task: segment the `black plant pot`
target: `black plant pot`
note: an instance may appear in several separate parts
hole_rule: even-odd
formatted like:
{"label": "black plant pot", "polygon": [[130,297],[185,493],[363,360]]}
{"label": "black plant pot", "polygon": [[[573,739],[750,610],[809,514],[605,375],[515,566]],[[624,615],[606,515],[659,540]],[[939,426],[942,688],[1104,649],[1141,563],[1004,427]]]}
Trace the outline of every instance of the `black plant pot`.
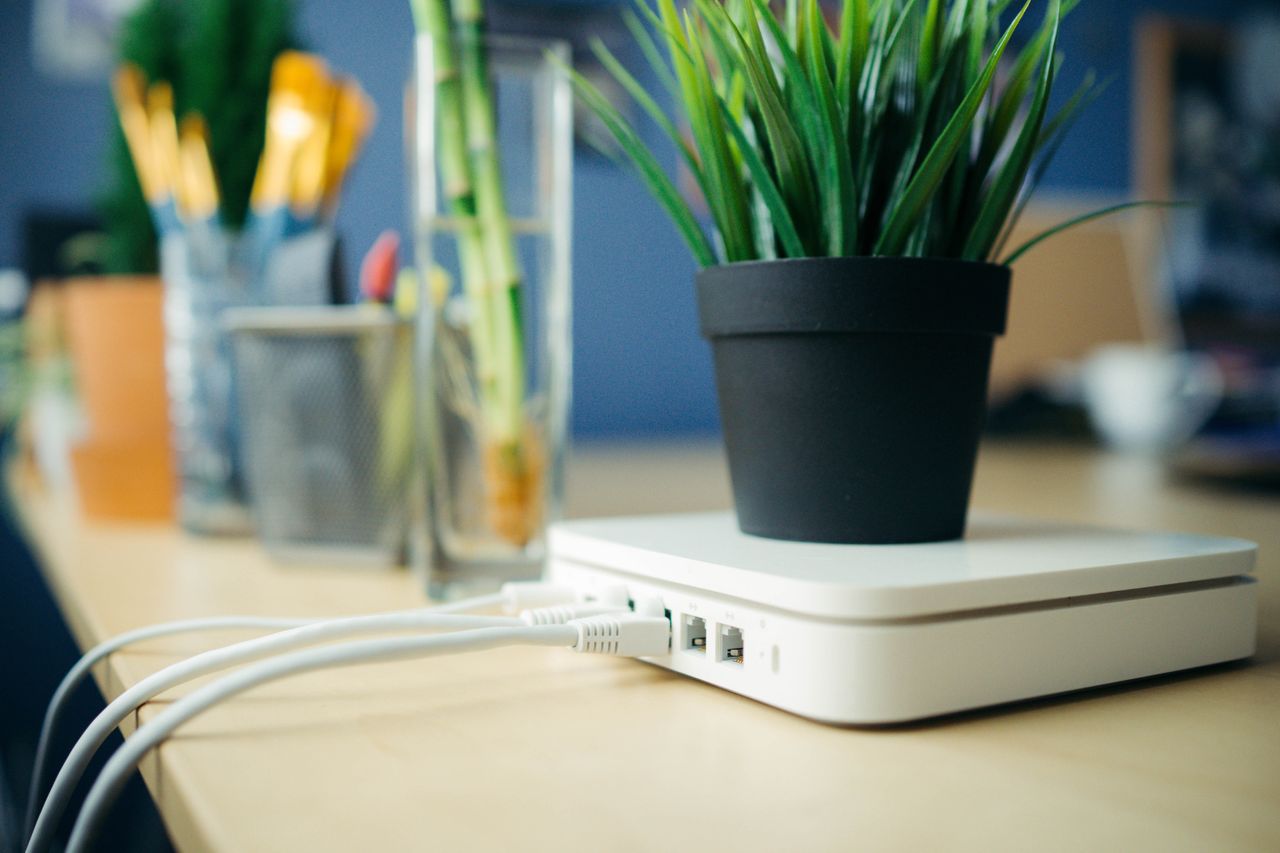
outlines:
{"label": "black plant pot", "polygon": [[1004,331],[1011,273],[1003,266],[943,259],[861,257],[801,259],[737,263],[705,269],[697,275],[697,289],[702,332],[712,343],[721,414],[739,526],[743,532],[771,538],[834,543],[906,543],[954,539],[963,536],[995,336]]}

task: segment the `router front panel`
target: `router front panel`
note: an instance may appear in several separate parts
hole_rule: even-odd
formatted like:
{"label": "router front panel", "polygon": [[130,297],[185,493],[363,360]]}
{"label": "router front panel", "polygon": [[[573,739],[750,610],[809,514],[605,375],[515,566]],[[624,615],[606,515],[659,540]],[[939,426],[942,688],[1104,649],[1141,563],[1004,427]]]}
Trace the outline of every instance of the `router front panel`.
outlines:
{"label": "router front panel", "polygon": [[635,602],[661,603],[673,622],[671,654],[647,661],[808,718],[838,724],[895,723],[1133,679],[1247,657],[1254,652],[1256,629],[1256,581],[1244,575],[1034,603],[896,619],[841,619],[794,612],[754,600],[646,574],[644,561],[633,550],[620,567],[577,559],[583,541],[576,541],[573,559],[557,552],[553,535],[549,579],[574,586],[584,597],[603,598],[622,587]]}

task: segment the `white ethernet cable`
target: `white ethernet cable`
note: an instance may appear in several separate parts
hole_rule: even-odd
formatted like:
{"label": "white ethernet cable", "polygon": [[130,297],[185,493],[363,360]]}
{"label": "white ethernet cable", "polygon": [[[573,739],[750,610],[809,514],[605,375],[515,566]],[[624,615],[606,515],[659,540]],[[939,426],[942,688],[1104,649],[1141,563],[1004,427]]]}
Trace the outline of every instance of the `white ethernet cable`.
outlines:
{"label": "white ethernet cable", "polygon": [[40,808],[39,789],[32,789],[30,810],[34,815],[27,849],[48,849],[58,822],[94,754],[113,730],[140,706],[158,694],[200,676],[301,647],[354,635],[405,630],[428,630],[514,626],[564,621],[581,616],[619,609],[616,605],[593,604],[563,605],[523,611],[522,618],[480,616],[441,612],[503,604],[509,609],[546,602],[563,601],[573,593],[565,587],[535,582],[505,584],[501,594],[474,598],[437,607],[326,620],[208,651],[171,665],[147,677],[112,701],[88,726],[66,758]]}
{"label": "white ethernet cable", "polygon": [[[220,616],[165,622],[128,631],[104,641],[84,654],[61,681],[52,697],[43,719],[33,763],[23,838],[31,836],[44,795],[52,737],[67,703],[74,691],[89,675],[94,665],[121,649],[140,642],[178,634],[224,630],[284,630],[327,621],[331,618],[284,618],[253,616]],[[499,593],[473,597],[430,607],[423,610],[438,614],[461,613],[501,606],[512,612],[574,600],[574,591],[564,586],[536,581],[506,583]]]}
{"label": "white ethernet cable", "polygon": [[298,648],[356,635],[411,630],[431,630],[523,625],[517,618],[446,614],[419,609],[333,619],[306,625],[204,652],[164,668],[141,680],[107,705],[89,725],[77,741],[57,774],[33,826],[28,849],[47,849],[51,843],[56,825],[77,783],[97,750],[115,728],[140,706],[164,691],[201,676]]}
{"label": "white ethernet cable", "polygon": [[[627,612],[577,619],[564,624],[532,627],[479,629],[425,637],[393,638],[358,641],[283,655],[232,673],[185,696],[135,731],[109,760],[88,795],[68,841],[67,853],[85,853],[105,815],[129,777],[147,752],[187,721],[223,701],[262,684],[306,672],[370,662],[390,661],[480,650],[515,645],[565,646],[577,651],[639,657],[667,654],[672,630],[666,617],[642,617]],[[27,853],[38,853],[34,843],[27,847]]]}
{"label": "white ethernet cable", "polygon": [[46,710],[38,738],[29,790],[27,812],[24,824],[24,837],[30,834],[36,817],[38,803],[44,794],[45,778],[52,736],[60,721],[66,705],[74,691],[87,677],[97,663],[127,646],[153,639],[187,633],[232,630],[279,630],[293,628],[322,621],[318,619],[279,618],[248,616],[228,616],[192,619],[155,624],[128,631],[107,639],[84,654],[67,673],[57,687]]}

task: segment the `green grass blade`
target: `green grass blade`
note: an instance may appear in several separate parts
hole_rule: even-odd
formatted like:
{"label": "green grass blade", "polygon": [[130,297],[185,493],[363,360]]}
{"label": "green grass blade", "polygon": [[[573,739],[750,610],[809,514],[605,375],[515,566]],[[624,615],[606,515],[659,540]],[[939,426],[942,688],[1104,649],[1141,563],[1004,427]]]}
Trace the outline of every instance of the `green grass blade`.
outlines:
{"label": "green grass blade", "polygon": [[973,121],[994,77],[999,60],[1030,4],[1028,0],[995,46],[981,74],[971,87],[961,103],[926,156],[919,169],[893,208],[874,248],[874,255],[892,255],[898,252],[914,227],[923,208],[932,200],[934,192],[949,170],[961,145],[968,137]]}
{"label": "green grass blade", "polygon": [[706,173],[714,176],[714,183],[719,187],[719,197],[716,201],[717,220],[728,259],[732,261],[751,259],[754,242],[746,191],[738,163],[729,146],[718,97],[692,16],[686,14],[686,42],[692,54],[697,97],[696,112],[691,108],[690,114],[701,128],[703,165]]}
{"label": "green grass blade", "polygon": [[967,25],[969,36],[968,70],[971,77],[982,67],[982,56],[988,37],[988,0],[971,0],[969,5],[970,19]]}
{"label": "green grass blade", "polygon": [[[674,97],[678,97],[679,93],[678,85],[669,65],[662,55],[649,29],[632,10],[626,9],[622,15],[624,23],[639,47],[647,62],[666,91]],[[646,0],[635,0],[646,12],[652,12],[644,4]]]}
{"label": "green grass blade", "polygon": [[856,246],[857,226],[856,203],[850,154],[840,111],[836,103],[834,85],[821,43],[821,33],[825,28],[817,0],[805,0],[801,22],[807,46],[805,58],[810,81],[819,103],[819,120],[822,125],[826,171],[824,206],[828,253],[834,256],[844,255]]}
{"label": "green grass blade", "polygon": [[[805,224],[817,210],[818,198],[803,145],[784,104],[782,95],[773,72],[758,24],[754,5],[747,3],[745,34],[725,16],[722,20],[738,45],[738,52],[761,114],[779,180],[779,187],[794,214]],[[806,248],[815,248],[817,235],[802,228]]]}
{"label": "green grass blade", "polygon": [[[944,30],[944,47],[955,46],[961,41],[967,30],[968,23],[970,0],[955,0],[951,7]],[[984,0],[973,0],[977,2],[984,2]]]}
{"label": "green grass blade", "polygon": [[834,82],[836,70],[836,54],[837,48],[834,36],[821,13],[821,6],[819,6],[819,14],[818,18],[820,25],[818,33],[827,74]]}
{"label": "green grass blade", "polygon": [[1048,229],[1028,240],[1000,261],[1001,265],[1010,266],[1033,248],[1050,238],[1085,223],[1123,211],[1138,208],[1181,208],[1195,206],[1185,202],[1165,202],[1148,200],[1123,203],[1107,207],[1075,217]]}
{"label": "green grass blade", "polygon": [[[779,56],[783,61],[782,75],[787,87],[796,86],[796,95],[801,104],[816,109],[817,101],[806,75],[804,65],[796,48],[800,41],[802,33],[798,30],[794,38],[789,37],[770,10],[767,0],[750,0],[751,10],[750,14],[757,23],[762,22],[769,31]],[[798,10],[810,0],[794,0]],[[716,0],[700,0],[703,6],[714,5]],[[803,14],[798,11],[797,27],[802,27]]]}
{"label": "green grass blade", "polygon": [[601,120],[645,181],[651,192],[667,212],[688,245],[697,263],[703,267],[715,265],[717,260],[714,250],[689,207],[660,165],[633,128],[596,86],[572,69],[565,67],[576,90],[585,103]]}
{"label": "green grass blade", "polygon": [[986,195],[962,251],[962,257],[971,260],[985,260],[993,248],[1024,183],[1033,158],[1043,125],[1055,72],[1055,55],[1060,17],[1060,4],[1055,0],[1052,5],[1053,25],[1048,41],[1042,49],[1042,71],[1030,112],[1007,160]]}
{"label": "green grass blade", "polygon": [[653,99],[643,87],[608,49],[606,45],[598,38],[593,38],[590,45],[592,52],[607,70],[675,144],[680,155],[701,186],[703,182],[702,170],[694,152],[685,138],[659,105]]}
{"label": "green grass blade", "polygon": [[1004,90],[1000,94],[983,130],[983,135],[975,170],[979,180],[985,178],[1006,140],[1029,90],[1038,64],[1043,55],[1048,32],[1046,23],[1046,29],[1041,30],[1023,49],[1015,61]]}
{"label": "green grass blade", "polygon": [[847,127],[853,102],[853,95],[856,90],[866,54],[870,23],[868,0],[844,0],[842,10],[836,62],[836,92],[837,102],[841,107]]}
{"label": "green grass blade", "polygon": [[1044,23],[1033,38],[1020,52],[1010,72],[1008,81],[986,123],[976,171],[979,178],[985,178],[1012,126],[1029,89],[1045,45],[1060,25],[1060,20],[1065,18],[1076,6],[1080,0],[1063,0],[1055,17],[1053,6],[1046,10]]}
{"label": "green grass blade", "polygon": [[913,8],[915,0],[908,0],[897,20],[892,18],[891,12],[897,5],[891,0],[881,0],[867,58],[867,66],[862,75],[858,94],[857,129],[851,127],[850,138],[859,140],[856,168],[856,181],[859,191],[859,210],[866,214],[874,170],[882,142],[877,133],[888,101],[888,91],[894,77],[892,73],[906,18]]}
{"label": "green grass blade", "polygon": [[1013,211],[1007,220],[992,255],[1001,255],[1016,225],[1052,163],[1057,151],[1068,134],[1080,112],[1096,99],[1109,84],[1109,80],[1095,85],[1094,76],[1091,71],[1081,85],[1054,117],[1045,124],[1037,144],[1038,161],[1033,168],[1031,175],[1021,190]]}
{"label": "green grass blade", "polygon": [[660,31],[667,41],[669,57],[680,89],[680,98],[702,165],[704,199],[719,230],[720,245],[727,256],[739,248],[738,223],[730,196],[732,189],[724,184],[725,172],[718,161],[720,154],[716,151],[706,111],[702,106],[701,86],[697,71],[699,62],[694,56],[690,33],[685,28],[672,0],[659,0]]}
{"label": "green grass blade", "polygon": [[[701,27],[696,31],[690,31],[687,36],[690,42],[698,40],[701,47],[701,40],[696,36],[705,34],[707,43],[714,60],[713,70],[717,72],[722,86],[717,87],[721,94],[727,94],[729,81],[735,74],[737,63],[734,49],[719,27],[712,26],[705,11],[702,7],[708,0],[695,0],[694,7]],[[723,7],[716,7],[724,12]]]}
{"label": "green grass blade", "polygon": [[[826,134],[824,125],[819,116],[820,101],[806,72],[805,63],[768,7],[767,0],[750,0],[755,21],[763,21],[773,39],[773,46],[782,60],[785,85],[783,89],[784,101],[790,107],[793,118],[801,126],[800,140],[808,148],[810,161],[816,165],[824,159],[828,146],[835,142]],[[714,9],[718,7],[713,0],[699,0],[703,5]],[[770,53],[766,50],[761,56],[765,65],[770,64]],[[794,44],[798,46],[802,37],[804,33],[798,30]],[[796,0],[796,7],[800,8],[810,0]],[[800,18],[796,24],[803,29],[803,13],[799,12]]]}
{"label": "green grass blade", "polygon": [[1038,143],[1038,148],[1043,148],[1050,144],[1050,140],[1059,139],[1066,134],[1082,112],[1095,102],[1106,90],[1114,79],[1114,75],[1097,84],[1094,73],[1090,71],[1077,89],[1062,107],[1051,117],[1047,120]]}
{"label": "green grass blade", "polygon": [[722,101],[721,108],[726,114],[726,125],[735,140],[741,153],[744,163],[763,202],[767,206],[772,224],[787,256],[792,257],[802,257],[807,254],[786,203],[770,171],[744,128],[732,116],[728,105]]}
{"label": "green grass blade", "polygon": [[849,124],[849,139],[859,140],[859,157],[856,166],[859,183],[863,184],[868,167],[867,144],[874,106],[873,96],[879,89],[878,76],[882,67],[882,61],[889,24],[889,3],[881,0],[870,28],[867,49],[863,58],[862,67],[857,70],[857,84]]}
{"label": "green grass blade", "polygon": [[920,41],[920,53],[918,59],[917,79],[921,87],[927,86],[933,78],[938,56],[939,29],[941,25],[941,0],[928,0],[928,5],[924,8]]}

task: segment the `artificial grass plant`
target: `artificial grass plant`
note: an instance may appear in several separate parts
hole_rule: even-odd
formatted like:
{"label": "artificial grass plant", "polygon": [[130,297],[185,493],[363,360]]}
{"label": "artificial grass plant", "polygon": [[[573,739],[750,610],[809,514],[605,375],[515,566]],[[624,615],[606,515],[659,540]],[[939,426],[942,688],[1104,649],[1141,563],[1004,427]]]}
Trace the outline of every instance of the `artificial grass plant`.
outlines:
{"label": "artificial grass plant", "polygon": [[[1012,8],[1010,0],[845,0],[836,26],[829,25],[817,0],[786,0],[779,16],[762,0],[695,0],[681,12],[671,0],[658,0],[656,10],[639,0],[644,21],[632,15],[628,23],[657,78],[678,106],[687,134],[664,112],[656,99],[599,40],[592,44],[597,57],[674,144],[706,202],[715,231],[710,235],[636,130],[591,82],[575,74],[576,91],[606,126],[674,222],[701,267],[746,260],[832,256],[922,256],[1008,263],[1046,236],[1089,219],[1141,203],[1118,205],[1068,222],[1011,251],[1006,250],[1009,233],[1074,119],[1102,90],[1090,75],[1056,111],[1049,110],[1060,62],[1057,51],[1060,21],[1079,0],[1047,0],[1042,21],[1019,51],[1010,47],[1033,2]],[[997,69],[1005,55],[1013,57],[1007,81],[996,88]]]}

